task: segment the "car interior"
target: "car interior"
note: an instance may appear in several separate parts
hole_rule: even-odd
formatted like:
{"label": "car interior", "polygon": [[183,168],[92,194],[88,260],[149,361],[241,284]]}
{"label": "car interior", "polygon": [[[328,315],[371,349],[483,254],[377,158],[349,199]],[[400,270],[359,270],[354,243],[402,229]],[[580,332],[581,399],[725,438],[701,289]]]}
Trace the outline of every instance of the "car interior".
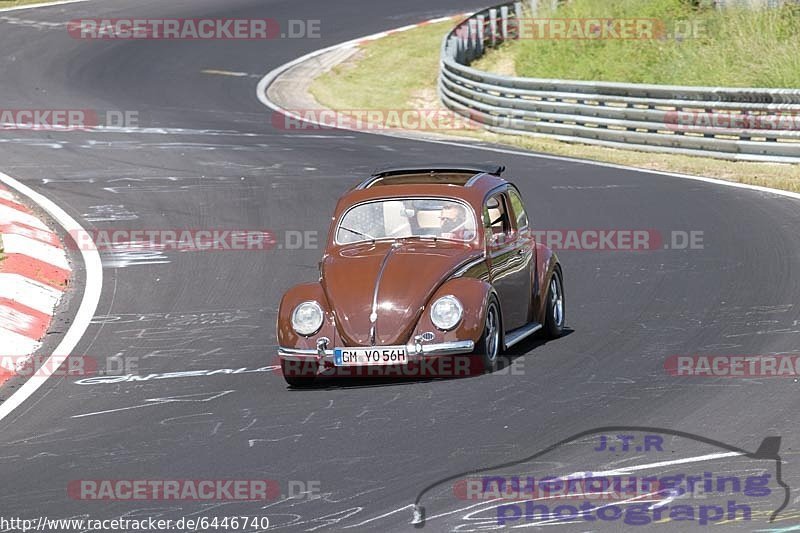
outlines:
{"label": "car interior", "polygon": [[485,207],[484,220],[486,227],[490,229],[492,241],[496,244],[502,244],[509,236],[511,229],[508,213],[502,194],[498,194],[488,199]]}

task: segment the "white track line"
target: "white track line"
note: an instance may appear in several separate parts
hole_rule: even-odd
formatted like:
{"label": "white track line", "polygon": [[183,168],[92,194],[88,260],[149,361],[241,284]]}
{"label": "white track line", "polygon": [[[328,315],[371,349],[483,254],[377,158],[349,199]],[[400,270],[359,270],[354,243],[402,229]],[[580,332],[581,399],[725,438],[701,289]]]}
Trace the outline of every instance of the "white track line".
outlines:
{"label": "white track line", "polygon": [[[689,463],[709,461],[724,458],[744,455],[742,452],[719,452],[711,454],[665,461],[639,465],[635,465],[606,471],[592,472],[592,476],[607,476],[626,475],[631,472],[650,469]],[[579,472],[570,475],[575,476],[580,476],[583,474]]]}
{"label": "white track line", "polygon": [[[61,341],[44,364],[48,368],[58,368],[71,353],[87,329],[98,305],[101,293],[103,276],[100,256],[94,244],[90,242],[80,246],[80,252],[85,265],[85,283],[82,300],[71,325]],[[0,181],[28,198],[42,208],[62,226],[68,234],[86,234],[86,230],[74,219],[51,200],[15,179],[0,171]],[[49,376],[32,376],[10,397],[0,405],[0,421],[5,418],[27,399],[33,395],[47,380]]]}
{"label": "white track line", "polygon": [[[656,170],[652,170],[610,163],[586,160],[554,155],[542,154],[519,150],[477,145],[461,142],[425,138],[407,134],[396,134],[373,130],[363,130],[343,128],[338,128],[343,130],[397,138],[398,137],[410,140],[498,153],[604,167],[654,175],[665,176],[704,182],[728,187],[732,187],[774,194],[795,199],[800,199],[800,194],[761,186],[739,183],[713,178]],[[282,107],[268,98],[267,90],[277,77],[287,70],[299,64],[334,50],[353,47],[364,41],[374,40],[390,35],[392,31],[386,31],[347,41],[309,53],[274,69],[265,75],[259,82],[257,86],[257,96],[260,102],[269,108],[305,122],[331,128],[331,126],[308,120]]]}
{"label": "white track line", "polygon": [[24,10],[28,10],[38,8],[49,7],[69,4],[78,3],[82,3],[90,0],[60,0],[62,1],[49,2],[37,4],[31,4],[9,7],[4,8],[0,8],[0,12],[7,12]]}

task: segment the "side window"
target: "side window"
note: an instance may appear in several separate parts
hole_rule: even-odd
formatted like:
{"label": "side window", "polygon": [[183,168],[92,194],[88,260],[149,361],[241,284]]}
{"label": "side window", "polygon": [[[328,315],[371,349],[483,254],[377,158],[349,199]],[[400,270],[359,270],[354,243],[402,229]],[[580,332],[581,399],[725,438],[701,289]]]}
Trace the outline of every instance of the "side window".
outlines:
{"label": "side window", "polygon": [[516,227],[519,232],[528,229],[529,223],[528,217],[522,200],[519,194],[513,189],[509,189],[509,195],[511,204],[514,215],[516,219]]}
{"label": "side window", "polygon": [[491,239],[493,244],[498,245],[505,243],[509,238],[511,234],[511,227],[509,215],[505,197],[502,193],[493,196],[488,199],[484,207],[484,224],[487,229],[487,236]]}

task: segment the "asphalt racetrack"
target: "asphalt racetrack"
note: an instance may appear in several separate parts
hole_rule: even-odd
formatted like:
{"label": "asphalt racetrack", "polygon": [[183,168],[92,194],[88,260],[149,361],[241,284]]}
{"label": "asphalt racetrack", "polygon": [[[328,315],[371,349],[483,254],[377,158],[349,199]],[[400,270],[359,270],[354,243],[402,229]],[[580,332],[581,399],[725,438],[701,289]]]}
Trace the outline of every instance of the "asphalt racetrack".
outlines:
{"label": "asphalt racetrack", "polygon": [[[269,251],[184,253],[173,250],[101,252],[104,264],[102,295],[96,315],[75,351],[107,364],[128,365],[119,380],[52,378],[0,423],[0,514],[9,517],[90,518],[267,516],[270,531],[410,531],[416,498],[425,503],[426,530],[473,531],[533,525],[523,518],[500,526],[492,509],[452,496],[452,480],[420,496],[424,488],[473,470],[526,458],[570,436],[606,426],[644,426],[688,433],[754,452],[765,437],[780,436],[783,482],[800,488],[797,459],[800,412],[797,380],[680,378],[665,372],[665,359],[675,354],[793,354],[800,331],[800,211],[796,200],[774,194],[630,170],[339,130],[288,131],[272,128],[270,111],[259,102],[255,87],[264,73],[313,50],[372,33],[484,6],[473,1],[263,0],[100,0],[0,14],[0,107],[135,111],[139,126],[109,131],[3,131],[0,135],[0,169],[48,197],[88,229],[218,228],[261,229],[274,233],[280,245]],[[637,251],[559,250],[564,270],[569,335],[547,343],[532,339],[512,348],[513,370],[468,379],[334,382],[309,390],[291,390],[273,367],[276,363],[275,316],[281,295],[293,284],[316,280],[321,249],[337,197],[377,167],[390,163],[482,162],[501,161],[525,197],[535,227],[554,229],[650,229],[670,239],[673,232],[702,232],[702,247]],[[320,38],[264,41],[95,41],[70,38],[63,23],[76,17],[320,19]],[[94,480],[275,479],[282,490],[271,501],[86,501],[67,491],[71,481]],[[661,463],[731,451],[689,438],[667,440],[663,451],[596,452],[597,440],[560,446],[538,459],[538,471],[556,475],[652,464],[651,472],[676,468]],[[614,520],[589,524],[579,519],[552,527],[572,531],[633,529]],[[688,463],[683,471],[730,470],[741,456]],[[769,525],[763,512],[745,530],[792,526],[796,519]],[[67,321],[87,280],[79,276],[75,296],[62,311]],[[682,532],[698,527],[697,522],[651,526]],[[793,491],[785,514],[797,509]],[[314,497],[289,493],[304,486]],[[313,237],[298,248],[298,234]],[[168,373],[204,370],[188,377]]]}

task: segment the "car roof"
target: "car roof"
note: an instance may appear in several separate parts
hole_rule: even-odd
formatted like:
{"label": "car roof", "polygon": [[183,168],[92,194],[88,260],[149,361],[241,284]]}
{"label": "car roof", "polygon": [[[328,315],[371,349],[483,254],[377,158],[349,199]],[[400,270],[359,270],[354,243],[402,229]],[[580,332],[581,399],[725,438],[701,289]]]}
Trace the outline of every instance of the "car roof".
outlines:
{"label": "car roof", "polygon": [[506,168],[501,165],[487,164],[483,165],[439,165],[411,167],[391,167],[377,171],[341,197],[337,211],[355,204],[372,199],[417,196],[449,197],[463,200],[476,207],[480,206],[488,192],[509,182],[499,176]]}
{"label": "car roof", "polygon": [[398,180],[408,183],[410,177],[417,177],[415,183],[440,183],[445,181],[455,185],[472,186],[470,179],[480,174],[488,174],[500,177],[506,166],[492,163],[485,164],[443,164],[420,166],[387,167],[378,170],[356,187],[360,189],[368,188],[377,185],[396,182]]}

